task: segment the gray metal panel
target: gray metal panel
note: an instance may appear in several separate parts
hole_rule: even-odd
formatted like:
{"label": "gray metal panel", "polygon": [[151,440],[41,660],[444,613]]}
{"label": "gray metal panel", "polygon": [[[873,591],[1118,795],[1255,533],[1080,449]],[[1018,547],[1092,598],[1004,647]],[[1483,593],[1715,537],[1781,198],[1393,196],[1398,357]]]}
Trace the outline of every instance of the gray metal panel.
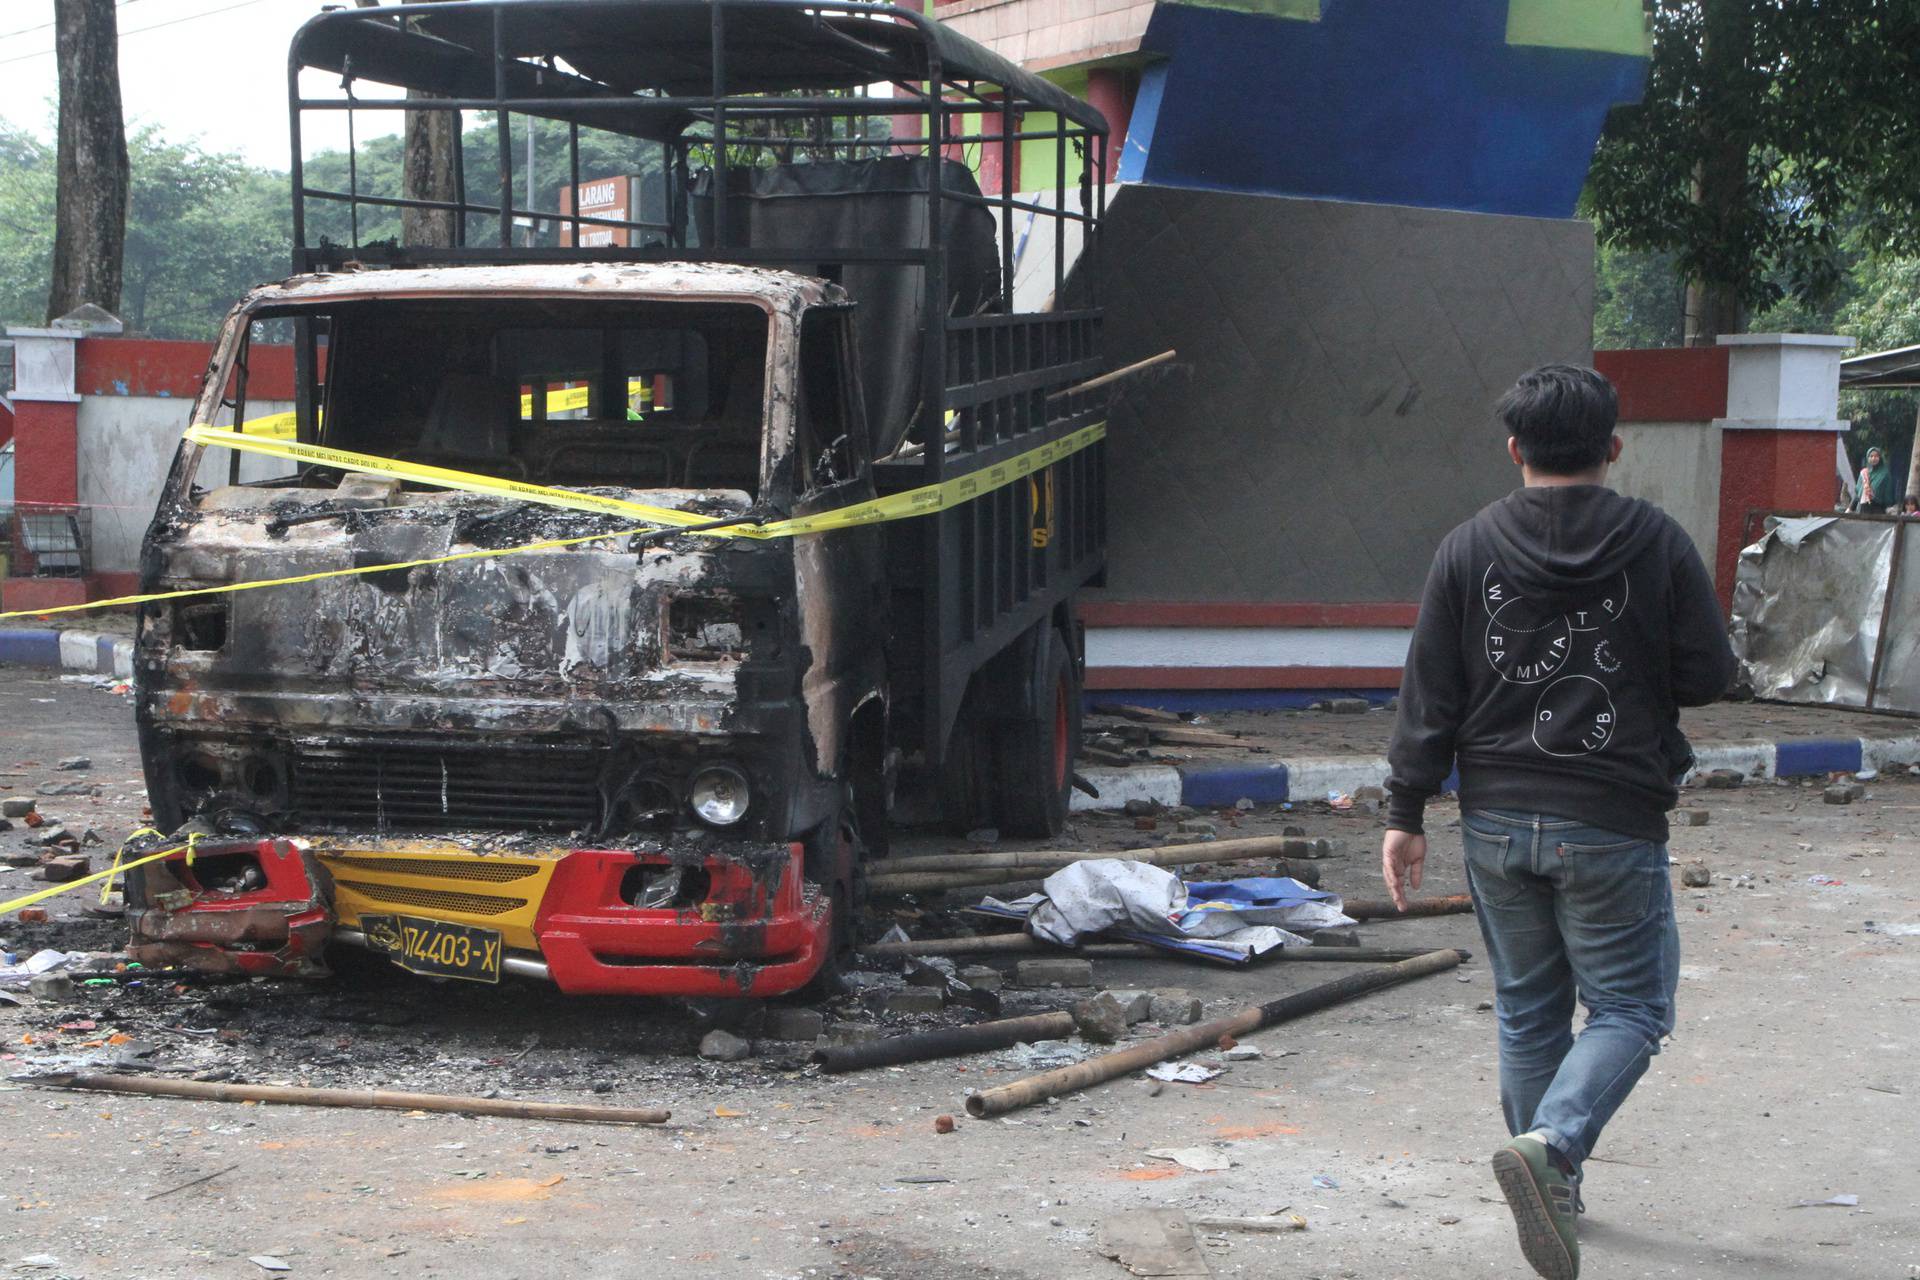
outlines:
{"label": "gray metal panel", "polygon": [[[1733,600],[1732,641],[1755,697],[1773,701],[1866,707],[1883,618],[1900,618],[1886,609],[1894,538],[1902,529],[1899,521],[1820,517],[1784,521],[1740,553]],[[1885,696],[1873,704],[1883,709],[1906,709]]]}
{"label": "gray metal panel", "polygon": [[1143,384],[1118,394],[1111,420],[1109,593],[1115,599],[1194,601],[1399,602],[1417,600],[1435,545],[1453,526],[1519,483],[1489,412],[1494,399],[1525,369],[1552,361],[1591,362],[1593,238],[1587,223],[1127,185],[1112,192],[1099,255],[1108,357],[1116,366],[1176,347],[1190,375]]}
{"label": "gray metal panel", "polygon": [[1872,705],[1874,709],[1920,715],[1920,521],[1903,521],[1900,526],[1901,545],[1894,559],[1897,569],[1887,612],[1888,625]]}

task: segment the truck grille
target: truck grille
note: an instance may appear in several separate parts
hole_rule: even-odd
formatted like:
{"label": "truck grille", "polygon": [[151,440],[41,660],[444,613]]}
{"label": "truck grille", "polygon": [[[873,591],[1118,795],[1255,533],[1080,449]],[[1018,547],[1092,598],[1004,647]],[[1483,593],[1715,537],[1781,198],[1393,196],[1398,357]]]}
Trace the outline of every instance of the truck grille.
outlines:
{"label": "truck grille", "polygon": [[293,806],[306,821],[317,826],[412,830],[478,829],[571,831],[597,828],[602,821],[601,751],[563,748],[448,748],[421,745],[357,744],[297,747],[291,759],[290,778]]}

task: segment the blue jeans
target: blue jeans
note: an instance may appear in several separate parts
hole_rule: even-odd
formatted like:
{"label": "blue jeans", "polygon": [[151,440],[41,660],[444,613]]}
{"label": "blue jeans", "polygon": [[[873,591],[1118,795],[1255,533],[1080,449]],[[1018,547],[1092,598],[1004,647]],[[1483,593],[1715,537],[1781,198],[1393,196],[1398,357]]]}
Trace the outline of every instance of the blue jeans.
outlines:
{"label": "blue jeans", "polygon": [[[1576,1171],[1674,1026],[1679,947],[1665,845],[1538,813],[1467,810],[1461,818],[1469,881],[1496,986],[1502,1106],[1511,1135],[1543,1131]],[[1577,995],[1588,1017],[1577,1039],[1570,1030]]]}

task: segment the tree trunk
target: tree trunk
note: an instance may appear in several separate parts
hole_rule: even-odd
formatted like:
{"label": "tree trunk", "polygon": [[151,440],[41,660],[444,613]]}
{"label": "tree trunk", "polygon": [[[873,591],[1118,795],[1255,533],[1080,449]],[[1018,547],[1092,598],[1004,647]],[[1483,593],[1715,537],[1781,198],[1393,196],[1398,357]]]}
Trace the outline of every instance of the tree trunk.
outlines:
{"label": "tree trunk", "polygon": [[[1752,55],[1753,19],[1748,0],[1705,0],[1701,51],[1703,96],[1697,122],[1707,146],[1694,172],[1693,202],[1705,215],[1707,244],[1734,244],[1744,207],[1743,190],[1747,181],[1750,145],[1745,125],[1756,106],[1742,98],[1753,90],[1747,67]],[[1684,341],[1687,346],[1714,346],[1719,335],[1742,332],[1746,321],[1739,280],[1715,279],[1709,276],[1688,280],[1684,314]]]}
{"label": "tree trunk", "polygon": [[[453,150],[458,144],[454,113],[445,111],[406,111],[402,183],[405,198],[452,202],[458,198]],[[402,213],[402,243],[407,246],[452,247],[455,243],[455,214],[454,210],[403,208]],[[416,96],[436,96],[423,93]]]}
{"label": "tree trunk", "polygon": [[[459,143],[453,111],[405,111],[402,171],[402,196],[407,199],[455,202],[458,198],[454,149]],[[452,247],[455,243],[455,210],[402,208],[402,245],[412,247]],[[360,8],[378,7],[379,0],[355,0]],[[412,96],[423,98],[443,96],[424,91],[415,91]]]}
{"label": "tree trunk", "polygon": [[50,322],[89,302],[117,314],[121,301],[129,174],[117,63],[117,28],[114,0],[55,0],[56,53],[58,64],[58,118],[56,230],[47,318]]}
{"label": "tree trunk", "polygon": [[1903,499],[1920,497],[1920,411],[1917,411],[1914,436],[1910,451],[1910,459]]}

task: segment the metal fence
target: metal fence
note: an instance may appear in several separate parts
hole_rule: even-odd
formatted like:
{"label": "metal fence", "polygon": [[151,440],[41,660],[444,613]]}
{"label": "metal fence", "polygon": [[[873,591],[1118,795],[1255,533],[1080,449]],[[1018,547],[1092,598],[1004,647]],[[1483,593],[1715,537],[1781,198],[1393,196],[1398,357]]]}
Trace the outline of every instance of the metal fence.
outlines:
{"label": "metal fence", "polygon": [[1764,700],[1837,706],[1920,716],[1920,518],[1855,514],[1766,513],[1763,533],[1741,551],[1733,598],[1732,635],[1752,695]]}
{"label": "metal fence", "polygon": [[91,572],[91,510],[85,506],[32,503],[20,503],[15,506],[10,523],[11,544],[9,574],[16,577],[53,578],[84,578]]}

